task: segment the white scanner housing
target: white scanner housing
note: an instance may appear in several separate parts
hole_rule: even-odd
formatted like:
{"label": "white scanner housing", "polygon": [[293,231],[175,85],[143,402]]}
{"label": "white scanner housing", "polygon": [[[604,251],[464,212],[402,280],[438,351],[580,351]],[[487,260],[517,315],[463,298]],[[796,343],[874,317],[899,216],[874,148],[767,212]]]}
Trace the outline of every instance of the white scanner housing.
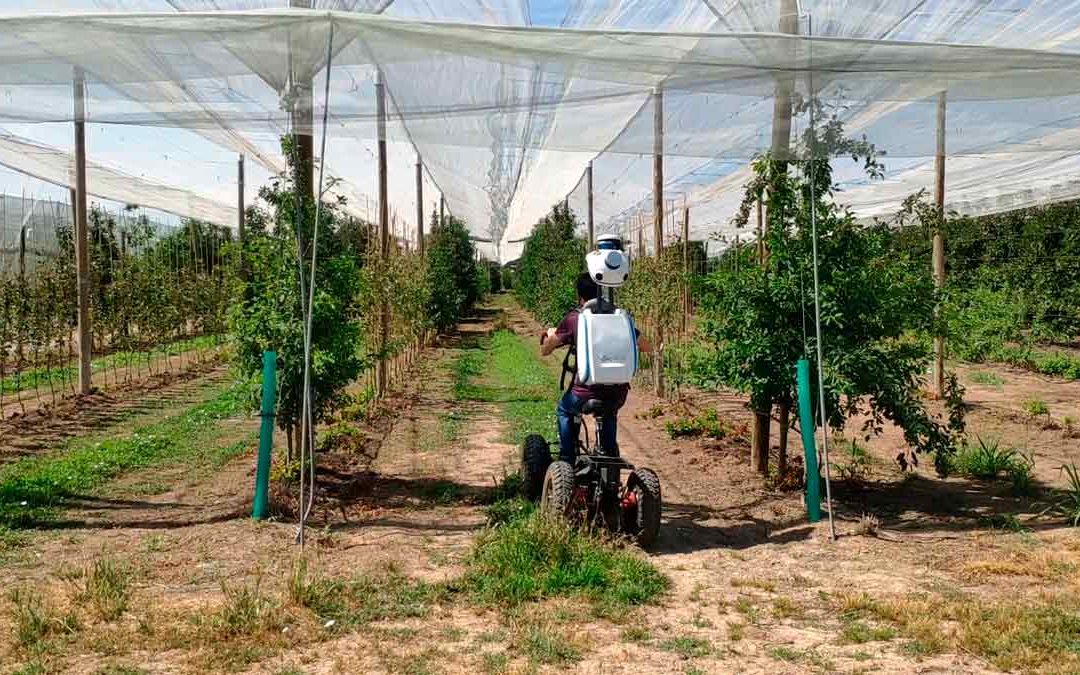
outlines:
{"label": "white scanner housing", "polygon": [[576,360],[578,381],[586,385],[601,384],[627,384],[631,382],[638,366],[636,330],[629,314],[624,309],[616,309],[611,313],[595,313],[588,306],[578,314]]}
{"label": "white scanner housing", "polygon": [[589,275],[597,285],[604,287],[615,288],[622,286],[627,280],[630,272],[630,263],[629,258],[622,249],[621,240],[617,235],[607,235],[599,238],[597,243],[598,249],[586,254],[586,264]]}

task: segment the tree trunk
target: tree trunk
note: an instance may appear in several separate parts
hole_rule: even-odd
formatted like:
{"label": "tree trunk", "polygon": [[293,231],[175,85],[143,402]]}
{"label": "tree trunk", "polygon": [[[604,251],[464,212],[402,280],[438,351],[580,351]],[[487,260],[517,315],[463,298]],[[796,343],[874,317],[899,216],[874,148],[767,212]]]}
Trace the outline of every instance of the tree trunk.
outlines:
{"label": "tree trunk", "polygon": [[783,476],[787,470],[787,449],[789,430],[789,422],[791,403],[789,399],[784,399],[779,404],[779,447],[777,463],[777,469],[778,475]]}
{"label": "tree trunk", "polygon": [[754,411],[754,421],[752,435],[751,462],[751,469],[763,475],[767,475],[768,469],[771,423],[771,410],[767,409],[763,411]]}

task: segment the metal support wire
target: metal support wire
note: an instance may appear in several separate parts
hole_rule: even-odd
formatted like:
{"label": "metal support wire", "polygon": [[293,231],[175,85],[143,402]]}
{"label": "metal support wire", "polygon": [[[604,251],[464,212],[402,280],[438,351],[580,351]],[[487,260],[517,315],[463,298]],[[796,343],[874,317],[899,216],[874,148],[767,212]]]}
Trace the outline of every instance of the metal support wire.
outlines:
{"label": "metal support wire", "polygon": [[[821,302],[819,284],[819,264],[817,243],[815,174],[814,147],[811,145],[809,162],[810,168],[810,215],[812,239],[813,281],[815,316],[816,345],[818,368],[819,405],[821,416],[822,440],[823,457],[826,477],[826,500],[831,539],[835,541],[836,537],[833,503],[831,497],[831,475],[829,457],[828,423],[825,394],[822,327],[820,309]],[[811,100],[809,111],[810,139],[815,142],[815,107],[813,103],[814,92],[813,83],[813,44],[811,40],[810,45],[809,93]],[[808,14],[808,35],[813,38],[812,25],[812,17]]]}
{"label": "metal support wire", "polygon": [[[327,56],[319,174],[311,246],[311,263],[305,319],[303,389],[302,419],[301,423],[303,438],[300,449],[301,473],[300,523],[297,540],[303,549],[305,542],[305,532],[306,522],[314,503],[315,479],[314,445],[315,437],[312,404],[311,377],[311,361],[313,313],[317,260],[317,251],[318,235],[324,186],[324,177],[330,86],[334,31],[334,25],[331,21],[329,36]],[[303,471],[306,459],[310,460],[308,492],[306,505],[303,496]]]}

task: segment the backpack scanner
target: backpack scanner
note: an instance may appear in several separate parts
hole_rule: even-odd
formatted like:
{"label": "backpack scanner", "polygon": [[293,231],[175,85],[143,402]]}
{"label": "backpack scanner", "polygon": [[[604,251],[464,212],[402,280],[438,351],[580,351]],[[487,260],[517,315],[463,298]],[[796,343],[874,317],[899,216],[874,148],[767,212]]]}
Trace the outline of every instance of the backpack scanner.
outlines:
{"label": "backpack scanner", "polygon": [[[630,384],[638,367],[637,332],[630,314],[624,309],[615,307],[614,290],[626,283],[630,270],[630,260],[623,251],[620,237],[610,235],[599,238],[598,248],[585,256],[589,274],[600,289],[600,296],[584,305],[578,315],[576,344],[571,346],[564,359],[560,385],[565,390],[567,373],[574,373],[578,382],[587,385],[605,385]],[[570,365],[571,355],[575,361],[575,366]]]}

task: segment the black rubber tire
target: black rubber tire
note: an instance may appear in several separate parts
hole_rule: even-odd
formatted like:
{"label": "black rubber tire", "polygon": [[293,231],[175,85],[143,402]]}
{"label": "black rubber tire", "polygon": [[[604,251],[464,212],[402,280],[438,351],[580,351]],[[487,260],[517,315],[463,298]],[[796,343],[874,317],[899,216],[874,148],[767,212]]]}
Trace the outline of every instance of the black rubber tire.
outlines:
{"label": "black rubber tire", "polygon": [[546,513],[568,517],[572,516],[572,503],[575,480],[573,467],[568,463],[561,461],[553,461],[548,468],[544,480],[541,501],[541,509]]}
{"label": "black rubber tire", "polygon": [[541,498],[546,473],[552,462],[552,458],[548,442],[538,434],[531,434],[525,438],[522,448],[522,455],[520,471],[522,482],[522,490],[526,499],[535,502]]}
{"label": "black rubber tire", "polygon": [[623,515],[624,532],[640,547],[648,548],[655,542],[660,528],[662,504],[660,481],[656,473],[649,469],[639,468],[634,470],[628,480],[628,489],[634,493],[636,498],[636,507],[627,510]]}

